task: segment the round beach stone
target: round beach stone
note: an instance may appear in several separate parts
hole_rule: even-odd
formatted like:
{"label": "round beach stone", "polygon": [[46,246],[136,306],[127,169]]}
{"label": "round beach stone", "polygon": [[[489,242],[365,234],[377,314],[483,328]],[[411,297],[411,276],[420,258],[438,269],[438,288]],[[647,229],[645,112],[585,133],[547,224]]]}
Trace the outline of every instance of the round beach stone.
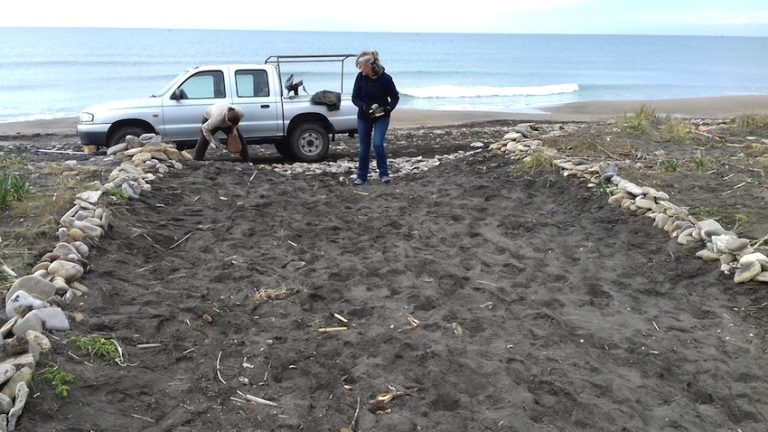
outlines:
{"label": "round beach stone", "polygon": [[79,229],[77,228],[71,228],[68,232],[68,234],[71,239],[75,241],[82,241],[85,237],[84,233]]}
{"label": "round beach stone", "polygon": [[80,279],[84,273],[83,267],[75,263],[63,260],[57,260],[50,265],[47,272],[56,276],[62,277],[65,281],[70,282]]}
{"label": "round beach stone", "polygon": [[724,243],[724,248],[728,251],[732,253],[737,253],[743,250],[750,244],[749,240],[741,238],[730,238]]}
{"label": "round beach stone", "polygon": [[742,283],[750,281],[762,272],[762,269],[760,263],[756,261],[749,261],[745,263],[741,263],[734,277],[734,283]]}

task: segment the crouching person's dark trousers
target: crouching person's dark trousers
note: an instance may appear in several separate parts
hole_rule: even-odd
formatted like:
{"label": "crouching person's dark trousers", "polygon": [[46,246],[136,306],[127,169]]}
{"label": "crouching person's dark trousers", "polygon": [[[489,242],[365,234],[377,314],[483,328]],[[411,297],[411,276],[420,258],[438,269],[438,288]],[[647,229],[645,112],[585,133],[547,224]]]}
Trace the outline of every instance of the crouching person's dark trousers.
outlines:
{"label": "crouching person's dark trousers", "polygon": [[[195,151],[193,159],[198,161],[202,161],[209,146],[209,143],[201,130],[201,134],[195,147]],[[240,155],[243,163],[250,162],[247,146],[239,127],[235,128],[241,144],[241,148]],[[222,131],[228,135],[231,133],[232,127],[226,128],[217,128],[212,131],[212,135],[214,135],[220,131]],[[226,140],[222,145],[226,146]],[[208,120],[204,120],[204,122]]]}

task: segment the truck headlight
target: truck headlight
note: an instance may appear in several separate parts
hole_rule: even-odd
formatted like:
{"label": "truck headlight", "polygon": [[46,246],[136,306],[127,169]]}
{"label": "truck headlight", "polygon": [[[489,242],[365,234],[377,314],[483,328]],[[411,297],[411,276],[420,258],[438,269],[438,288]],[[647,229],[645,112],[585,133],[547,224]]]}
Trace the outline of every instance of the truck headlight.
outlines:
{"label": "truck headlight", "polygon": [[79,118],[80,122],[92,122],[94,118],[93,114],[86,112],[81,112]]}

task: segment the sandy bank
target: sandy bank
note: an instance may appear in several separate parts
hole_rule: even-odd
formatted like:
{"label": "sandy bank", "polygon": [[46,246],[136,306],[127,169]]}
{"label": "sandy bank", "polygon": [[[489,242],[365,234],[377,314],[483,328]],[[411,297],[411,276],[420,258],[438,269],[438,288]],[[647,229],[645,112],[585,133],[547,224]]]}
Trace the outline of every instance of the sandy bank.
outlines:
{"label": "sandy bank", "polygon": [[[442,126],[492,120],[575,121],[592,121],[608,119],[636,109],[644,103],[661,114],[671,114],[688,117],[727,118],[749,113],[768,114],[768,95],[755,95],[753,96],[736,96],[701,98],[655,100],[601,101],[577,102],[541,108],[541,113],[492,112],[486,111],[456,111],[399,109],[394,112],[391,127],[396,128],[403,128],[425,126]],[[76,134],[77,117],[55,119],[0,123],[0,135],[61,134]]]}

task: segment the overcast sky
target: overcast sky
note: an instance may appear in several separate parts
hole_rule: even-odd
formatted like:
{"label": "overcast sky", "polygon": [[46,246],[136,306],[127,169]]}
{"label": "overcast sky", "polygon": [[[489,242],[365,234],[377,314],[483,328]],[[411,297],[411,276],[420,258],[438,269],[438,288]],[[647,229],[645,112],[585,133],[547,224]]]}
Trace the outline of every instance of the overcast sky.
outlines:
{"label": "overcast sky", "polygon": [[532,33],[589,34],[647,34],[768,36],[768,0],[453,0],[434,1],[414,0],[237,0],[203,1],[130,0],[117,2],[108,0],[35,0],[9,1],[5,0],[0,18],[0,27],[101,27],[277,30],[396,32]]}

